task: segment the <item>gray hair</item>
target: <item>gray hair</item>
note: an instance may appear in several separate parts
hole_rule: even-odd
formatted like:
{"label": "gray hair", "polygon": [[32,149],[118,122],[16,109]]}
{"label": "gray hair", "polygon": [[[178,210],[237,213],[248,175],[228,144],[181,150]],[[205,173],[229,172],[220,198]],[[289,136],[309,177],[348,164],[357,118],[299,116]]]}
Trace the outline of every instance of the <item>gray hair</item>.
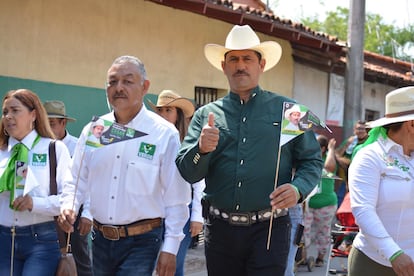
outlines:
{"label": "gray hair", "polygon": [[141,83],[142,85],[147,78],[147,76],[144,64],[141,60],[136,57],[132,56],[124,55],[126,56],[121,56],[117,58],[113,61],[112,66],[115,65],[121,64],[128,63],[132,64],[136,66],[141,76]]}

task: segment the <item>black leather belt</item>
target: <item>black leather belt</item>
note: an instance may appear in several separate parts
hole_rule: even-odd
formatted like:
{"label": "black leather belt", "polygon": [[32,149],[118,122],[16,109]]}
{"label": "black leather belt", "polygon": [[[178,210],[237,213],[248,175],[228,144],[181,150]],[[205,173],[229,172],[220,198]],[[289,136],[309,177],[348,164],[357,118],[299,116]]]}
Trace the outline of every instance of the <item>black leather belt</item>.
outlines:
{"label": "black leather belt", "polygon": [[157,218],[153,219],[148,219],[139,221],[126,225],[108,225],[102,224],[95,220],[93,220],[93,228],[101,232],[106,239],[115,241],[125,237],[138,235],[146,233],[156,228],[161,226],[162,222],[162,218]]}
{"label": "black leather belt", "polygon": [[[271,220],[270,219],[272,216],[272,209],[270,208],[253,212],[230,212],[219,209],[213,206],[209,206],[209,213],[213,218],[217,218],[226,221],[230,224],[235,225],[245,226],[249,226],[255,223]],[[273,218],[276,218],[288,215],[288,209],[278,209],[273,212]]]}

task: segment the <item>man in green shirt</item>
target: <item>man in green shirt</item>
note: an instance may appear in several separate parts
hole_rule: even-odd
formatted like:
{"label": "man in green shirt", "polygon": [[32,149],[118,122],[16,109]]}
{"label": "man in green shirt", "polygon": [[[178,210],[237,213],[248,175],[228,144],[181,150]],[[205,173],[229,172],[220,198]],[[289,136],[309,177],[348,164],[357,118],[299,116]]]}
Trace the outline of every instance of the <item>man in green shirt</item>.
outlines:
{"label": "man in green shirt", "polygon": [[[260,75],[277,64],[281,56],[281,46],[274,41],[262,42],[248,25],[233,27],[227,38],[225,47],[209,43],[205,48],[205,55],[209,62],[227,76],[231,90],[228,95],[197,110],[193,118],[176,160],[177,165],[182,175],[188,182],[193,183],[204,178],[206,182],[204,212],[207,222],[205,237],[207,268],[209,275],[261,275],[284,275],[289,250],[290,228],[290,220],[286,209],[295,205],[308,194],[319,181],[323,165],[319,145],[312,131],[305,132],[281,147],[280,162],[277,162],[283,106],[283,102],[295,102],[291,99],[261,89],[258,84]],[[270,248],[266,248],[272,208],[274,216],[272,223]],[[277,188],[274,189],[277,166],[279,166]],[[295,167],[295,176],[291,174]]]}

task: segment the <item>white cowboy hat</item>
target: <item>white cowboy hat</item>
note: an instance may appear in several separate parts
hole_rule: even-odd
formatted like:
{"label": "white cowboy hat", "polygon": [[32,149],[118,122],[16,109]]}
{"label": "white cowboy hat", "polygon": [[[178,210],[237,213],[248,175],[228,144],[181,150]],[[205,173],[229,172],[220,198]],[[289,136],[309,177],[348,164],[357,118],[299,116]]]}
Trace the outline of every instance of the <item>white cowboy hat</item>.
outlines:
{"label": "white cowboy hat", "polygon": [[414,120],[414,86],[410,86],[397,89],[392,91],[386,95],[385,104],[385,116],[377,120],[370,122],[367,124],[369,128],[377,127],[399,122]]}
{"label": "white cowboy hat", "polygon": [[101,126],[105,127],[105,123],[104,123],[103,119],[99,118],[97,120],[92,122],[91,128],[95,127],[96,126]]}
{"label": "white cowboy hat", "polygon": [[155,112],[158,108],[156,107],[160,107],[169,106],[179,108],[183,111],[185,117],[188,118],[192,116],[195,110],[194,104],[188,99],[180,96],[173,91],[171,90],[164,90],[159,94],[156,105],[154,104],[149,100],[148,99],[148,103]]}
{"label": "white cowboy hat", "polygon": [[45,101],[43,105],[47,113],[49,119],[50,118],[64,118],[68,120],[66,121],[75,121],[77,120],[66,115],[66,112],[64,103],[61,101],[55,100],[53,101]]}
{"label": "white cowboy hat", "polygon": [[287,109],[284,114],[285,118],[287,118],[288,119],[291,113],[296,112],[300,113],[300,118],[301,118],[307,113],[302,111],[301,112],[299,105],[295,104],[291,107],[292,108]]}
{"label": "white cowboy hat", "polygon": [[206,58],[213,66],[219,70],[222,70],[221,62],[224,60],[225,53],[234,50],[253,50],[258,52],[261,54],[262,58],[266,60],[266,64],[264,68],[264,72],[275,66],[280,60],[282,52],[281,46],[276,42],[272,41],[260,42],[259,38],[249,25],[242,25],[244,26],[235,25],[229,33],[226,39],[225,46],[214,44],[209,44],[205,45],[204,52]]}

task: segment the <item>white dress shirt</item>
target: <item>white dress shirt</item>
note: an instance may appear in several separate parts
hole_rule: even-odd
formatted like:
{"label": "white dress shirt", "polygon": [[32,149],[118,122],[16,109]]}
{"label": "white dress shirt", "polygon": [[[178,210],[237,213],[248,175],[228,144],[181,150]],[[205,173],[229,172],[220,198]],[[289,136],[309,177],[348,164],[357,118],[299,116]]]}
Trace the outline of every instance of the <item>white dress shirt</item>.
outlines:
{"label": "white dress shirt", "polygon": [[[77,211],[79,206],[90,193],[90,210],[93,217],[102,224],[119,225],[129,224],[140,220],[160,217],[165,219],[165,232],[162,250],[173,254],[177,253],[181,239],[184,237],[182,230],[189,217],[187,206],[191,199],[190,185],[181,177],[175,164],[175,160],[180,144],[178,132],[174,126],[156,114],[149,111],[143,106],[138,114],[126,126],[148,134],[144,136],[108,145],[92,150],[85,149],[85,144],[90,127],[90,123],[83,129],[74,153],[71,174],[64,188],[62,199],[62,209],[72,209],[72,203]],[[143,151],[146,145],[155,145],[155,152],[146,155]],[[113,112],[100,117],[108,121],[115,121]]]}
{"label": "white dress shirt", "polygon": [[71,156],[73,156],[75,147],[77,143],[78,139],[79,138],[72,136],[66,129],[66,134],[62,141],[67,147]]}
{"label": "white dress shirt", "polygon": [[190,221],[193,222],[197,222],[204,223],[204,220],[202,216],[202,209],[201,200],[203,196],[203,192],[205,188],[205,183],[204,179],[200,181],[193,184],[192,183],[193,191],[192,208],[191,212]]}
{"label": "white dress shirt", "polygon": [[[10,191],[0,192],[0,225],[8,227],[14,226],[25,226],[54,220],[54,216],[59,215],[60,208],[59,199],[59,195],[62,189],[64,179],[70,164],[70,155],[65,145],[60,141],[56,141],[56,153],[57,163],[56,178],[58,195],[49,195],[50,179],[49,162],[48,150],[51,139],[41,137],[38,143],[31,148],[38,134],[34,129],[21,142],[29,149],[28,160],[28,169],[23,194],[28,194],[32,197],[33,203],[32,211],[14,211],[9,207],[10,197]],[[8,147],[4,150],[0,150],[0,175],[2,175],[7,165],[8,160],[10,157],[12,147],[20,142],[10,136]],[[47,158],[40,158],[45,155]]]}
{"label": "white dress shirt", "polygon": [[353,241],[353,245],[373,260],[385,266],[391,266],[389,259],[396,252],[401,249],[414,260],[414,161],[414,155],[408,156],[404,155],[402,146],[389,139],[379,138],[377,141],[361,149],[353,159],[349,168],[349,185],[352,211],[360,228],[359,232]]}

